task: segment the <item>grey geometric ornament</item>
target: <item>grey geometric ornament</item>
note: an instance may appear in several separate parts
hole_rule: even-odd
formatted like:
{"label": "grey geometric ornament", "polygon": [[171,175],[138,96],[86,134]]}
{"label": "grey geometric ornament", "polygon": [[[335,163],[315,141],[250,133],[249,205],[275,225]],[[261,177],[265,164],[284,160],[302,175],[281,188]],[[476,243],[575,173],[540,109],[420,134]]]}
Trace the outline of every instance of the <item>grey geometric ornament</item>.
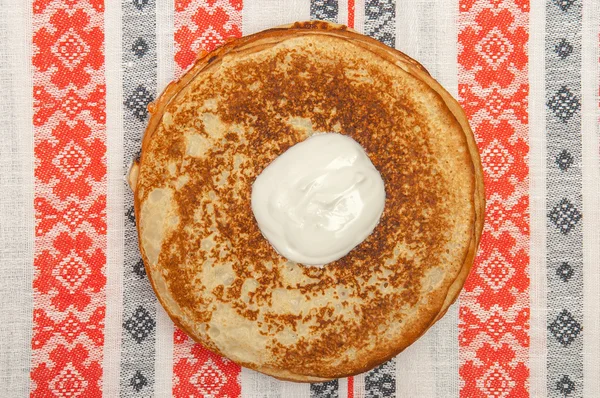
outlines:
{"label": "grey geometric ornament", "polygon": [[142,374],[140,370],[137,370],[133,376],[130,380],[130,384],[136,392],[140,392],[144,386],[145,387],[148,383],[147,378]]}
{"label": "grey geometric ornament", "polygon": [[578,209],[569,201],[566,198],[561,200],[561,202],[554,207],[548,215],[550,219],[555,225],[559,230],[562,234],[568,234],[577,224],[581,220],[582,216]]}
{"label": "grey geometric ornament", "polygon": [[555,116],[565,123],[573,117],[575,113],[579,111],[581,107],[580,101],[566,86],[562,86],[554,95],[553,97],[548,100],[547,105],[552,111]]}
{"label": "grey geometric ornament", "polygon": [[133,115],[140,121],[144,121],[148,113],[147,108],[148,104],[153,100],[153,96],[143,85],[139,85],[129,96],[124,103],[127,108],[132,111]]}
{"label": "grey geometric ornament", "polygon": [[573,4],[574,4],[576,0],[554,0],[554,3],[564,12],[568,11]]}
{"label": "grey geometric ornament", "polygon": [[132,45],[132,50],[134,53],[138,58],[142,58],[147,52],[149,48],[148,44],[146,42],[143,38],[139,37]]}
{"label": "grey geometric ornament", "polygon": [[388,0],[371,0],[365,8],[365,33],[383,43],[393,47],[395,43],[395,32],[393,25],[395,18],[395,2]]}
{"label": "grey geometric ornament", "polygon": [[133,4],[137,9],[141,11],[149,2],[149,0],[133,0]]}
{"label": "grey geometric ornament", "polygon": [[147,310],[141,306],[138,307],[134,313],[122,326],[128,331],[138,344],[145,340],[152,332],[156,324]]}
{"label": "grey geometric ornament", "polygon": [[564,60],[567,57],[573,52],[573,47],[567,40],[563,38],[557,45],[556,43],[554,50],[560,58]]}
{"label": "grey geometric ornament", "polygon": [[564,282],[568,282],[573,275],[574,271],[570,264],[566,262],[564,262],[557,268],[556,273],[556,275]]}
{"label": "grey geometric ornament", "polygon": [[126,215],[127,219],[132,223],[135,223],[135,211],[133,206],[132,206],[127,210]]}
{"label": "grey geometric ornament", "polygon": [[556,318],[548,327],[549,330],[561,345],[565,347],[571,344],[577,337],[581,333],[582,329],[581,325],[573,318],[570,312],[565,309],[561,311],[561,312]]}
{"label": "grey geometric ornament", "polygon": [[563,171],[567,171],[570,167],[573,164],[574,160],[573,156],[565,149],[563,149],[559,154],[556,159],[556,163],[562,172]]}
{"label": "grey geometric ornament", "polygon": [[133,272],[139,277],[142,278],[146,276],[146,273],[144,264],[142,259],[140,259],[134,264],[133,268]]}
{"label": "grey geometric ornament", "polygon": [[333,380],[328,382],[316,383],[312,383],[310,386],[310,394],[311,398],[338,398],[338,380]]}
{"label": "grey geometric ornament", "polygon": [[310,6],[310,14],[312,19],[315,19],[335,22],[337,18],[338,12],[338,0],[312,0]]}
{"label": "grey geometric ornament", "polygon": [[394,396],[396,388],[395,372],[392,365],[389,361],[368,372],[365,378],[365,389],[370,392],[370,396],[378,398],[385,398]]}
{"label": "grey geometric ornament", "polygon": [[565,396],[565,397],[571,394],[575,389],[575,384],[567,375],[563,375],[561,379],[556,382],[556,390],[562,395],[560,396]]}

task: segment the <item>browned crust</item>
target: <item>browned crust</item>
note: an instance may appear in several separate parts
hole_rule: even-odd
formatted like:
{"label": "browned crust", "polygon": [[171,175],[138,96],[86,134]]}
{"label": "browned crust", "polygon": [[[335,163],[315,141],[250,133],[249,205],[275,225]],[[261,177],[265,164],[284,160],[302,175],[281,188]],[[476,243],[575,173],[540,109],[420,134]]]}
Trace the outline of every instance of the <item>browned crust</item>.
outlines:
{"label": "browned crust", "polygon": [[[228,53],[232,53],[241,48],[247,49],[249,44],[254,43],[255,46],[267,46],[281,35],[294,34],[298,35],[307,34],[314,30],[325,31],[338,37],[355,42],[366,50],[393,62],[399,58],[407,64],[403,64],[407,71],[433,88],[444,101],[454,117],[462,127],[467,141],[476,182],[473,194],[476,212],[471,243],[462,267],[447,292],[440,292],[439,301],[445,297],[444,304],[438,312],[433,312],[425,306],[419,310],[424,314],[405,334],[397,346],[392,348],[386,347],[374,353],[370,360],[358,368],[353,368],[348,372],[337,373],[334,377],[343,377],[363,372],[395,356],[414,341],[442,316],[458,295],[471,268],[482,230],[484,206],[483,181],[479,154],[471,131],[464,113],[458,104],[427,72],[420,64],[403,54],[382,44],[375,40],[358,34],[343,27],[319,21],[296,23],[289,27],[276,28],[230,42],[209,54],[200,54],[198,59],[190,69],[180,80],[170,83],[155,103],[150,106],[151,116],[142,143],[142,154],[139,162],[143,163],[147,148],[167,106],[173,98],[201,72],[217,59]],[[294,374],[276,369],[261,369],[251,364],[241,364],[272,375],[283,380],[307,382],[328,381],[332,377],[320,377]],[[195,337],[175,315],[169,313],[175,324],[191,336]],[[140,199],[136,188],[135,193],[135,214],[139,220]],[[150,281],[163,307],[168,308],[156,286],[151,276]],[[148,276],[153,274],[148,270]]]}

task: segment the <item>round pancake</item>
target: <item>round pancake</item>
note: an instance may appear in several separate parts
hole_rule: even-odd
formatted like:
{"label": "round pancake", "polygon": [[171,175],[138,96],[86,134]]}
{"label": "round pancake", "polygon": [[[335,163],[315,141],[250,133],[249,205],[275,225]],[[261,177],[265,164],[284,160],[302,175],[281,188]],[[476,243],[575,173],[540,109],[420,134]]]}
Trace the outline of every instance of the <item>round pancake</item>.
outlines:
{"label": "round pancake", "polygon": [[[376,41],[334,24],[311,22],[273,29],[232,41],[212,53],[203,55],[179,81],[171,83],[151,110],[152,114],[142,145],[141,159],[131,176],[141,251],[147,273],[162,305],[180,328],[210,349],[242,365],[285,380],[316,382],[363,372],[398,354],[427,330],[455,300],[471,267],[483,225],[483,182],[478,152],[465,116],[457,103],[415,60]],[[386,183],[386,208],[374,233],[342,259],[319,268],[292,263],[279,255],[261,235],[250,208],[251,185],[265,166],[291,146],[318,132],[337,132],[348,135],[361,144]]]}

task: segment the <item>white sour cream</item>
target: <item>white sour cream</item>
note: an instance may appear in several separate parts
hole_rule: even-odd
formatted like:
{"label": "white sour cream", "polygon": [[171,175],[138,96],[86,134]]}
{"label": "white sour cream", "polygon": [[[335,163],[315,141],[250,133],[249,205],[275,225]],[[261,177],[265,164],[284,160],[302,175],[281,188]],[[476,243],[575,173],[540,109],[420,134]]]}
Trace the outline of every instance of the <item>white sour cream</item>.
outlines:
{"label": "white sour cream", "polygon": [[335,133],[316,134],[291,147],[265,168],[253,184],[251,201],[253,213],[261,231],[277,252],[289,260],[307,265],[321,266],[339,259],[348,253],[370,235],[379,221],[385,205],[385,192],[383,180],[361,146],[350,137]]}

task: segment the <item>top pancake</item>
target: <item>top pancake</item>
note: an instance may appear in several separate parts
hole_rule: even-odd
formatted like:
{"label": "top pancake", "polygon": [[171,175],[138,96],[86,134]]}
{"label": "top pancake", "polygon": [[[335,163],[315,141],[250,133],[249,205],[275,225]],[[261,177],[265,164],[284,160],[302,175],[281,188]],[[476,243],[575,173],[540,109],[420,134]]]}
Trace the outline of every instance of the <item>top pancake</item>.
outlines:
{"label": "top pancake", "polygon": [[[479,159],[471,131],[459,105],[414,60],[371,39],[333,24],[314,22],[266,31],[231,42],[203,57],[178,81],[170,84],[156,104],[144,139],[139,167],[132,176],[142,256],[157,296],[176,324],[208,348],[250,368],[290,381],[319,381],[360,373],[396,355],[419,337],[444,312],[458,294],[471,267],[482,226],[483,189]],[[280,256],[262,236],[251,212],[250,199],[252,182],[269,163],[288,148],[317,132],[336,132],[349,135],[362,145],[385,182],[386,198],[385,210],[373,234],[343,258],[320,269],[293,263]]]}

